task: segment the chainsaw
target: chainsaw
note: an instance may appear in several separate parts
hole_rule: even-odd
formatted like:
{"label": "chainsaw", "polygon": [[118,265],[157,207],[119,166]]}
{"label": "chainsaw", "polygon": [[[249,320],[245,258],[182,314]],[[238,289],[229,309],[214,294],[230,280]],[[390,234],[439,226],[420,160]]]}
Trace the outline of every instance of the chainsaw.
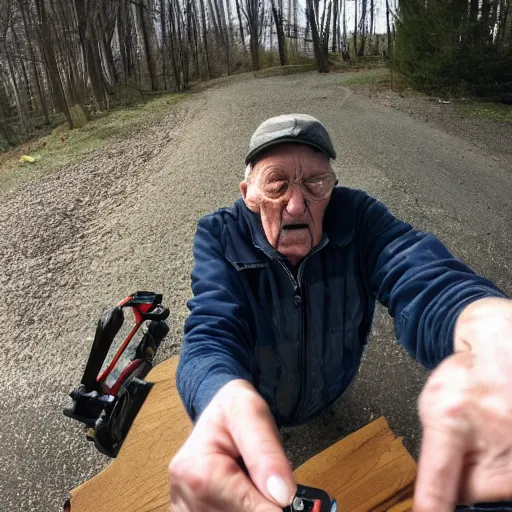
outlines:
{"label": "chainsaw", "polygon": [[[79,387],[71,391],[72,405],[64,409],[64,413],[67,417],[77,420],[85,425],[87,439],[93,442],[100,452],[110,457],[116,457],[132,423],[149,392],[152,384],[143,380],[152,368],[152,362],[161,343],[169,330],[166,320],[169,315],[169,310],[161,305],[163,295],[144,291],[138,291],[124,299],[119,305],[105,309],[98,322],[93,343]],[[126,309],[132,309],[135,323],[110,362],[106,364],[106,359],[116,336],[122,327]],[[142,326],[145,331],[138,343],[134,346],[134,337]],[[126,356],[130,351],[132,355]]]}

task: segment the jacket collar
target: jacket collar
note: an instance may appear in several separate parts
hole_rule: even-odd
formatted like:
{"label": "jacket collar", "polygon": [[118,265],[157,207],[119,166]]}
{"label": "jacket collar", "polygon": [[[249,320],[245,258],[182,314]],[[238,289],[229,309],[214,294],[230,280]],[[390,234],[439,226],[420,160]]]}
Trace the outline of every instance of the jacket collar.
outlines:
{"label": "jacket collar", "polygon": [[[259,250],[254,252],[248,248],[234,247],[226,255],[231,262],[238,268],[248,268],[262,265],[268,258],[285,261],[287,259],[272,247],[265,236],[260,215],[250,210],[240,198],[235,204],[235,208],[239,210],[249,230],[253,247]],[[335,187],[324,216],[324,234],[319,248],[314,249],[315,251],[324,247],[329,244],[336,247],[343,247],[349,244],[354,235],[354,213],[346,199],[347,189],[343,187]]]}

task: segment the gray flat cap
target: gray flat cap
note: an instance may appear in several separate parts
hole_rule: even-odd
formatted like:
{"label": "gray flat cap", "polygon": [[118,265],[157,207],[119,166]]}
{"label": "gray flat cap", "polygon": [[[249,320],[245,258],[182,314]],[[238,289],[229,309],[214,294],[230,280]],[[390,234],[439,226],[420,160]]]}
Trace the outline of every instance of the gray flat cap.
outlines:
{"label": "gray flat cap", "polygon": [[254,161],[255,157],[264,150],[275,145],[285,143],[299,143],[309,145],[322,152],[332,159],[336,159],[336,154],[329,135],[326,129],[322,123],[314,117],[304,114],[288,114],[270,118],[263,122],[256,130],[250,139],[249,150],[244,163],[248,164]]}

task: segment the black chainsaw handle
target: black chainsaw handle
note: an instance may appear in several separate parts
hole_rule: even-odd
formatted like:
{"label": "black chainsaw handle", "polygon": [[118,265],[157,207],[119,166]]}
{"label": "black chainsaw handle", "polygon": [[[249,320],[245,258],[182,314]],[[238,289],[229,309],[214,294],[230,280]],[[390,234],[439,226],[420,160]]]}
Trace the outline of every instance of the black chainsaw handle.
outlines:
{"label": "black chainsaw handle", "polygon": [[97,382],[97,377],[114,339],[117,333],[123,324],[124,318],[122,307],[116,306],[107,309],[103,312],[98,322],[94,340],[81,382],[87,391],[98,390],[99,386]]}

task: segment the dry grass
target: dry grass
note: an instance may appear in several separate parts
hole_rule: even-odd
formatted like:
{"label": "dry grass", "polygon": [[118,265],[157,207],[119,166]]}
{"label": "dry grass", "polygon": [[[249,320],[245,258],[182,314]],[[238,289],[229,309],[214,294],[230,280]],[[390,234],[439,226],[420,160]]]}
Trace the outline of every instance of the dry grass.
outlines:
{"label": "dry grass", "polygon": [[[121,136],[125,136],[145,122],[155,120],[164,115],[179,101],[187,97],[187,94],[162,94],[153,97],[146,102],[133,107],[114,109],[78,128],[71,130],[65,125],[58,126],[49,134],[34,141],[28,142],[0,155],[0,190],[20,180],[30,179],[36,175],[71,164],[92,152],[105,146],[112,140]],[[34,163],[20,161],[21,155],[28,155],[35,159]]]}

